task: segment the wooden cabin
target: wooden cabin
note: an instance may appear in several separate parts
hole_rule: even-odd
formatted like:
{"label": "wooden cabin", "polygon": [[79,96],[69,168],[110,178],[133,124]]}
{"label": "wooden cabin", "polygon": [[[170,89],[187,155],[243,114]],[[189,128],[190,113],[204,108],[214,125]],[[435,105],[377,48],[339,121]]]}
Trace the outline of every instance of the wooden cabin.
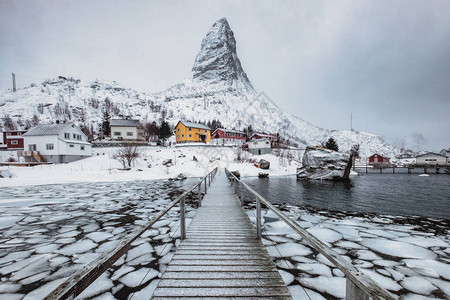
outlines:
{"label": "wooden cabin", "polygon": [[373,165],[388,164],[390,163],[390,159],[381,155],[377,154],[373,154],[373,155],[369,157],[369,165]]}
{"label": "wooden cabin", "polygon": [[212,133],[211,138],[211,143],[215,145],[242,145],[245,143],[246,139],[246,133],[241,131],[231,130],[226,129],[222,128],[218,128]]}
{"label": "wooden cabin", "polygon": [[210,143],[211,139],[211,129],[203,124],[185,121],[179,121],[176,126],[175,129],[176,143],[195,143],[197,142],[202,143]]}

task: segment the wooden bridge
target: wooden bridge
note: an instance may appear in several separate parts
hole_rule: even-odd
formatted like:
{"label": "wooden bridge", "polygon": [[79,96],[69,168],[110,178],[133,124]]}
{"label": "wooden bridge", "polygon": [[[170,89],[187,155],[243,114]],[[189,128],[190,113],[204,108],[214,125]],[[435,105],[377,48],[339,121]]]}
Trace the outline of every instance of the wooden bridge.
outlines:
{"label": "wooden bridge", "polygon": [[180,245],[153,294],[153,299],[194,298],[206,298],[261,299],[291,299],[289,292],[264,246],[258,237],[255,229],[240,203],[239,199],[235,196],[226,177],[223,173],[215,178],[215,182],[210,188],[188,229],[186,233],[186,238]]}

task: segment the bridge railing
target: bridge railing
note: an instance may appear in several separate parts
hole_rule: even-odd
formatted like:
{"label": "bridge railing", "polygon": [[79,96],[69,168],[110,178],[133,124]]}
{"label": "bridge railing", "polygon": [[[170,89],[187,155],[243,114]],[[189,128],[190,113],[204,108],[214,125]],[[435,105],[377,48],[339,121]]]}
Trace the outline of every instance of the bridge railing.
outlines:
{"label": "bridge railing", "polygon": [[[226,174],[235,190],[240,186],[244,188],[256,197],[256,211],[257,209],[256,224],[258,237],[261,238],[261,204],[264,204],[267,208],[271,210],[282,220],[296,232],[302,236],[307,241],[309,245],[327,258],[332,263],[346,275],[346,300],[355,300],[382,299],[391,300],[395,299],[389,292],[380,286],[368,276],[364,274],[355,267],[336,252],[284,214],[267,200],[238,178],[227,169],[225,169]],[[241,196],[241,205],[243,205],[243,200]]]}
{"label": "bridge railing", "polygon": [[180,202],[180,237],[183,241],[186,237],[185,214],[185,199],[190,193],[197,194],[198,205],[201,206],[201,192],[203,185],[205,194],[213,179],[217,173],[218,169],[217,167],[205,176],[191,188],[171,202],[161,211],[149,221],[128,235],[123,239],[110,251],[103,254],[98,258],[84,266],[60,285],[43,300],[69,299],[73,299],[80,294],[104,272],[108,269],[123,255],[130,249],[132,243],[141,235],[150,228],[176,205]]}

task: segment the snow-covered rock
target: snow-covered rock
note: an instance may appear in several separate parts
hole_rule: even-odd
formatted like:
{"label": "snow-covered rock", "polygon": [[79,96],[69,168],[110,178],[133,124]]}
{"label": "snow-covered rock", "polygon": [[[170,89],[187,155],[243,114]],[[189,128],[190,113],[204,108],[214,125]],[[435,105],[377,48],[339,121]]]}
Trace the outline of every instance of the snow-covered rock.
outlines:
{"label": "snow-covered rock", "polygon": [[332,180],[348,180],[351,167],[351,162],[350,155],[327,149],[316,147],[307,147],[304,155],[302,159],[302,167],[298,169],[297,178],[300,179],[309,179]]}

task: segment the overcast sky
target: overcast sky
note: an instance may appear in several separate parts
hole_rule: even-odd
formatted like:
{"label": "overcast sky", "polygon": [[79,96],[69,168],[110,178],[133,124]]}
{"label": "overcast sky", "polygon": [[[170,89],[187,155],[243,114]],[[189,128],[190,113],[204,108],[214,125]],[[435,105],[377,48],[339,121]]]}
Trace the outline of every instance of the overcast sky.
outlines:
{"label": "overcast sky", "polygon": [[0,5],[0,89],[11,89],[11,72],[16,72],[18,88],[60,75],[77,77],[86,82],[96,79],[114,81],[142,92],[157,92],[181,81],[188,76],[202,40],[208,30],[217,19],[226,17],[236,37],[238,54],[244,69],[256,90],[264,92],[282,108],[313,124],[330,129],[350,129],[350,112],[352,112],[354,129],[378,134],[399,147],[404,140],[412,147],[413,137],[423,135],[429,149],[436,151],[450,146],[450,1],[399,1],[298,1],[111,1],[49,1],[1,0]]}

